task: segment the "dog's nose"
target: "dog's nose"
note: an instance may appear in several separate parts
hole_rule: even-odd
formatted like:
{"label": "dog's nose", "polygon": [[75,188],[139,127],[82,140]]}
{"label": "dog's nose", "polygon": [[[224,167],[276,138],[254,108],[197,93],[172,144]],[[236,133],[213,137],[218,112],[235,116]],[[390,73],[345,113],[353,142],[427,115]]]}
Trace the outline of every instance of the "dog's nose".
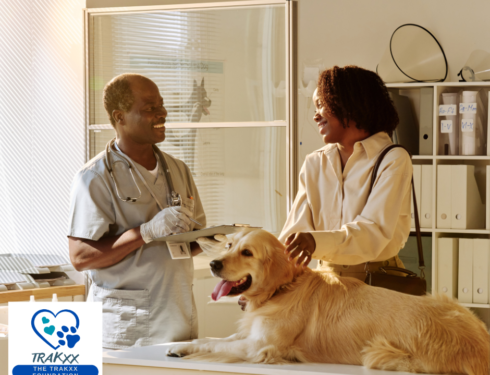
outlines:
{"label": "dog's nose", "polygon": [[213,271],[220,271],[223,267],[223,263],[221,261],[217,260],[214,260],[210,262],[210,266]]}

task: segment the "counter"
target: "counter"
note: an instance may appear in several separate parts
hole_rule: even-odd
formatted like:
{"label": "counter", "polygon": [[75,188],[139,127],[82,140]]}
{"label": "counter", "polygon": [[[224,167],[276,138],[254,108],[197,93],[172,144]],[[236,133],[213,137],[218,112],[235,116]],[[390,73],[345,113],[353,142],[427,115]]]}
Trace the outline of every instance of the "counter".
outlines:
{"label": "counter", "polygon": [[[249,374],[278,375],[312,375],[321,374],[344,375],[394,375],[395,373],[390,371],[370,370],[361,366],[326,364],[297,364],[277,365],[255,364],[233,364],[186,360],[178,358],[167,357],[165,353],[170,344],[163,344],[154,346],[134,348],[116,351],[108,350],[103,353],[103,375],[132,375],[136,373],[140,375],[168,374],[183,375],[198,375]],[[410,374],[408,373],[398,372],[397,374]]]}

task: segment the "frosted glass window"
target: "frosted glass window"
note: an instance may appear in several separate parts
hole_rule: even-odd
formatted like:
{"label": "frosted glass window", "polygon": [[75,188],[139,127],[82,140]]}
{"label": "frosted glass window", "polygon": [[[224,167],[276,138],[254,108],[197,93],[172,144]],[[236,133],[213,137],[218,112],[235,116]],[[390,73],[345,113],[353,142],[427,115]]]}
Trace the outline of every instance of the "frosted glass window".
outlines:
{"label": "frosted glass window", "polygon": [[[246,127],[238,128],[184,129],[167,129],[166,140],[157,145],[165,152],[184,161],[190,168],[199,191],[207,218],[208,226],[226,223],[240,223],[260,226],[278,236],[286,219],[286,167],[285,163],[286,127]],[[104,150],[107,142],[115,136],[114,130],[90,130],[91,157]]]}
{"label": "frosted glass window", "polygon": [[180,11],[157,11],[149,13],[89,15],[89,67],[90,71],[89,96],[90,101],[89,116],[89,125],[110,124],[102,104],[102,90],[105,84],[116,75],[128,72],[143,74],[157,83],[169,114],[168,123],[187,123],[262,122],[281,121],[285,124],[286,116],[285,93],[286,70],[285,31],[285,5],[266,5],[266,6]]}

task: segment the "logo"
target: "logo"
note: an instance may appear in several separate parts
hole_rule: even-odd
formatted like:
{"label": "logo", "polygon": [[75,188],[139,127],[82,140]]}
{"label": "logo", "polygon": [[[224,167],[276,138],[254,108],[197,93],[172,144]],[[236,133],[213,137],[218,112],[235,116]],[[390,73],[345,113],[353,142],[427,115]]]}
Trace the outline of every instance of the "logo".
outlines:
{"label": "logo", "polygon": [[9,316],[9,348],[8,359],[9,375],[99,375],[102,368],[102,303],[94,302],[77,303],[71,302],[36,302],[32,303],[18,302],[10,302],[8,310]]}
{"label": "logo", "polygon": [[45,309],[36,312],[31,319],[31,326],[37,336],[53,349],[56,350],[61,347],[65,347],[73,349],[80,340],[80,335],[77,334],[80,324],[80,320],[77,314],[71,310],[62,310],[55,314],[52,311]]}

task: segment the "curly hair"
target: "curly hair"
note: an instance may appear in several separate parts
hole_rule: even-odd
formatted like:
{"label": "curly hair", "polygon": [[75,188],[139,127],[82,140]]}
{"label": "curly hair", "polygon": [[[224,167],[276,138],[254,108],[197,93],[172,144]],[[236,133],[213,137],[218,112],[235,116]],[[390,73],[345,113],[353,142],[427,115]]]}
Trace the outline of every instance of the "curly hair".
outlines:
{"label": "curly hair", "polygon": [[141,75],[130,73],[126,73],[115,77],[104,87],[103,94],[103,99],[104,107],[109,117],[109,119],[113,127],[115,127],[115,120],[112,115],[114,110],[121,110],[125,112],[130,110],[134,102],[134,98],[130,83],[131,78],[140,78],[149,79]]}
{"label": "curly hair", "polygon": [[339,119],[345,128],[351,119],[355,122],[357,128],[367,131],[371,135],[384,130],[391,137],[399,122],[399,117],[382,79],[374,72],[355,66],[348,66],[342,67],[335,66],[322,72],[319,77],[317,93],[322,105],[326,107],[328,115],[333,115]]}

